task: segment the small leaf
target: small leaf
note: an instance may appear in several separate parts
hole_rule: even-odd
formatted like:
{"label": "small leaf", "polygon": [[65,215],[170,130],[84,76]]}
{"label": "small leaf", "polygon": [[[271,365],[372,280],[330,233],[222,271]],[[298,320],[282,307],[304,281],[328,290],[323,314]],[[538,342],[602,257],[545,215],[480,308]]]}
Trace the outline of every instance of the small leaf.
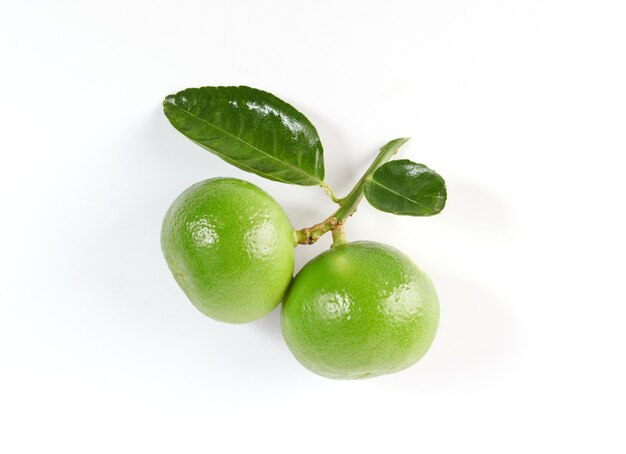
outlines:
{"label": "small leaf", "polygon": [[164,101],[164,113],[175,128],[194,142],[241,169],[275,181],[300,185],[319,185],[324,179],[323,149],[316,129],[305,116],[290,105],[267,92],[243,86],[234,87],[213,87],[191,88],[166,97]]}
{"label": "small leaf", "polygon": [[430,216],[439,213],[445,206],[447,194],[445,183],[442,177],[424,165],[415,163],[409,160],[395,160],[387,163],[378,168],[364,186],[365,197],[372,206],[380,210],[400,215],[423,216]]}

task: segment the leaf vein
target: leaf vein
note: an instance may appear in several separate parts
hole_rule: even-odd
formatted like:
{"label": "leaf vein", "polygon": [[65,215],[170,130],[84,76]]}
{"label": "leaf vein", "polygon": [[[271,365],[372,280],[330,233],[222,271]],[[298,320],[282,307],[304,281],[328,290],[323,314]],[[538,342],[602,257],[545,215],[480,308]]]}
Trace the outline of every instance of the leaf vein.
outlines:
{"label": "leaf vein", "polygon": [[371,178],[370,182],[375,184],[400,197],[423,208],[427,211],[434,215],[435,211],[430,208],[429,207],[409,198],[402,194],[397,192]]}
{"label": "leaf vein", "polygon": [[[200,121],[205,123],[218,130],[232,137],[269,158],[289,167],[293,168],[297,173],[302,174],[319,182],[320,180],[315,176],[313,176],[303,171],[299,168],[288,162],[281,160],[258,148],[242,139],[236,135],[229,132],[223,129],[211,122],[203,118],[198,116],[187,110],[171,102],[170,105],[185,113],[190,116],[195,118]],[[215,152],[220,155],[220,156],[224,156],[223,154]],[[211,151],[216,152],[212,148]]]}

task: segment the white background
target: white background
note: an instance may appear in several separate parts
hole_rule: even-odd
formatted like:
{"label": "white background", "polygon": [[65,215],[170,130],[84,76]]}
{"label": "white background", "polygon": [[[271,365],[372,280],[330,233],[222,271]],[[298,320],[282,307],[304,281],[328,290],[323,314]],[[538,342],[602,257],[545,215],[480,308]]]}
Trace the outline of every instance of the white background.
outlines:
{"label": "white background", "polygon": [[[40,1],[2,2],[0,17],[1,86],[0,187],[3,220],[0,224],[0,450],[4,453],[387,452],[458,453],[625,452],[625,281],[626,11],[623,1],[316,1]],[[159,247],[160,220],[172,200],[191,183],[219,175],[241,177],[266,189],[283,205],[298,229],[323,219],[333,207],[318,187],[287,187],[237,170],[185,139],[168,124],[160,109],[163,96],[188,87],[239,84],[265,89],[297,106],[317,127],[325,147],[328,184],[344,196],[385,141],[401,136],[413,137],[398,156],[425,163],[446,177],[450,197],[443,215],[431,218],[393,217],[363,205],[347,227],[348,238],[382,240],[407,252],[433,279],[440,293],[442,316],[438,336],[429,354],[413,368],[397,374],[363,381],[333,381],[310,374],[292,358],[280,335],[279,310],[259,322],[236,327],[206,319],[187,302],[168,272]],[[317,245],[297,248],[297,269],[330,244],[327,237]]]}

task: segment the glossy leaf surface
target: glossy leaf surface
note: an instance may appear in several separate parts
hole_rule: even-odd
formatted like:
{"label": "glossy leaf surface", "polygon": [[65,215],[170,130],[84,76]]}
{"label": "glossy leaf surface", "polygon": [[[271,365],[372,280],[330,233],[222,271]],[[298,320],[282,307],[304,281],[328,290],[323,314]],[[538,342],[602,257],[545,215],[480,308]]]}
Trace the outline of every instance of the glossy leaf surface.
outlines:
{"label": "glossy leaf surface", "polygon": [[377,169],[365,185],[364,189],[365,197],[372,206],[380,210],[400,215],[423,216],[430,216],[439,213],[445,206],[447,194],[445,183],[442,177],[424,165],[415,163],[409,160],[397,160],[388,162]]}
{"label": "glossy leaf surface", "polygon": [[163,104],[165,114],[174,127],[194,142],[241,169],[275,181],[300,185],[319,185],[324,177],[323,149],[316,129],[305,116],[290,105],[269,93],[248,87],[213,87],[191,88],[166,97]]}

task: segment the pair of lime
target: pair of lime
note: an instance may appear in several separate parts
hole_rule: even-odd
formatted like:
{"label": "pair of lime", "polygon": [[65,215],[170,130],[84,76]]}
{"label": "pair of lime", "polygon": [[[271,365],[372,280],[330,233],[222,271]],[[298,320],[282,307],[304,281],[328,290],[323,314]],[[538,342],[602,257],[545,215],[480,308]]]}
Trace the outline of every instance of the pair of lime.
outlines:
{"label": "pair of lime", "polygon": [[213,178],[191,186],[176,199],[164,218],[161,239],[163,253],[175,279],[194,305],[207,316],[224,322],[243,323],[259,319],[270,312],[282,301],[282,330],[285,341],[296,358],[311,371],[327,377],[343,379],[368,377],[395,372],[410,366],[423,356],[432,343],[438,326],[439,308],[437,295],[428,276],[417,268],[407,256],[392,247],[374,242],[354,242],[337,245],[310,261],[293,279],[296,233],[283,209],[272,197],[251,183],[231,178]]}

